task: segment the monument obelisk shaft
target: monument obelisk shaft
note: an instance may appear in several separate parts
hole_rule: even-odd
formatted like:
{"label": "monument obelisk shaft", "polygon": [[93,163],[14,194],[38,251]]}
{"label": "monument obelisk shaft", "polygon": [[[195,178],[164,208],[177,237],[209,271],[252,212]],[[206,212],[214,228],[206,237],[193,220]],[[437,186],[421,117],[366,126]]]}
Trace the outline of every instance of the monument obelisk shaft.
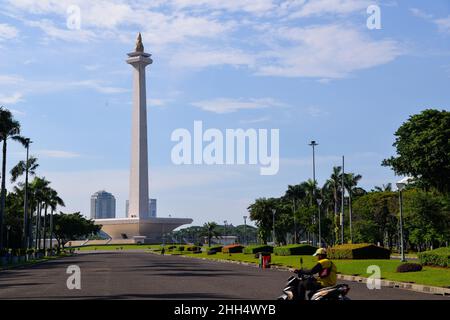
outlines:
{"label": "monument obelisk shaft", "polygon": [[130,177],[130,188],[129,203],[128,218],[136,218],[143,219],[149,217],[149,202],[148,161],[147,126],[146,80],[145,68],[153,62],[150,54],[145,53],[140,32],[136,44],[135,52],[129,53],[127,63],[133,66],[133,92],[132,131]]}

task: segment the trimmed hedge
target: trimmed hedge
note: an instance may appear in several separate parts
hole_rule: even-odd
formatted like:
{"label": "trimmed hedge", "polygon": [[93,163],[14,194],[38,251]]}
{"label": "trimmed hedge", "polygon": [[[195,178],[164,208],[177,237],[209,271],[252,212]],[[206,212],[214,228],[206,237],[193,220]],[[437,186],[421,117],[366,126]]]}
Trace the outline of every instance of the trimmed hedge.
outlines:
{"label": "trimmed hedge", "polygon": [[222,249],[222,253],[242,253],[244,247],[242,245],[234,244],[232,245],[228,245],[223,247]]}
{"label": "trimmed hedge", "polygon": [[317,249],[318,248],[310,245],[304,244],[296,245],[298,244],[294,245],[291,245],[276,247],[272,250],[275,255],[283,256],[298,255],[310,255],[314,254]]}
{"label": "trimmed hedge", "polygon": [[371,244],[346,244],[342,245],[338,245],[327,250],[327,254],[328,258],[333,259],[390,259],[390,250],[388,249]]}
{"label": "trimmed hedge", "polygon": [[188,246],[184,248],[186,249],[184,250],[192,252],[197,252],[201,251],[201,247],[197,246]]}
{"label": "trimmed hedge", "polygon": [[450,248],[446,247],[442,247],[444,248],[439,248],[434,250],[428,251],[423,252],[418,254],[419,259],[421,263],[421,264],[426,265],[438,266],[443,267],[450,267]]}
{"label": "trimmed hedge", "polygon": [[223,246],[211,246],[213,247],[209,247],[208,250],[207,248],[208,252],[212,252],[217,253],[222,251]]}
{"label": "trimmed hedge", "polygon": [[268,245],[256,245],[252,246],[248,246],[243,249],[243,253],[246,254],[253,254],[261,252],[268,252],[272,253],[273,251],[273,247]]}
{"label": "trimmed hedge", "polygon": [[403,263],[397,267],[396,272],[400,273],[411,272],[417,272],[422,270],[422,266],[421,264],[413,263]]}

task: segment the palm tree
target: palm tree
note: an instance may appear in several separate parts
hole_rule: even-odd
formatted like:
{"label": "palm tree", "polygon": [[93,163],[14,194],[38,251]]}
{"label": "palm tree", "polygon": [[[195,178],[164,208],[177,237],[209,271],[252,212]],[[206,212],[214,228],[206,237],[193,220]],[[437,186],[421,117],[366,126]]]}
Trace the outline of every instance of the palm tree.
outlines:
{"label": "palm tree", "polygon": [[37,250],[41,248],[40,243],[41,245],[41,217],[45,199],[46,199],[46,193],[50,182],[44,178],[35,177],[30,184],[30,195],[33,202],[32,205],[36,212],[35,233],[35,249]]}
{"label": "palm tree", "polygon": [[386,185],[384,184],[383,183],[381,187],[379,186],[375,186],[374,190],[371,191],[378,192],[392,192],[392,183],[387,183]]}
{"label": "palm tree", "polygon": [[50,242],[51,256],[53,253],[52,247],[53,231],[53,216],[58,206],[63,206],[64,208],[65,204],[64,201],[59,197],[57,192],[51,188],[50,193],[50,200],[49,204],[51,209],[50,222]]}
{"label": "palm tree", "polygon": [[326,182],[324,188],[329,189],[331,190],[333,194],[334,206],[334,219],[333,219],[335,226],[335,240],[336,242],[339,238],[339,228],[337,219],[338,215],[340,195],[341,183],[341,171],[342,167],[338,166],[337,167],[333,167],[333,172],[329,179]]}
{"label": "palm tree", "polygon": [[207,236],[208,242],[208,247],[211,247],[211,241],[213,237],[219,237],[220,235],[220,234],[217,230],[218,225],[214,222],[207,222],[209,223],[205,223],[203,227],[203,235]]}
{"label": "palm tree", "polygon": [[[27,166],[25,162],[27,162],[22,160],[23,161],[20,161],[12,168],[10,172],[11,176],[11,183],[15,183],[18,179],[20,177],[24,174],[26,173]],[[28,168],[29,174],[33,176],[36,175],[36,170],[39,166],[38,162],[37,164],[38,159],[32,156],[31,156],[28,161]]]}
{"label": "palm tree", "polygon": [[29,224],[31,225],[29,217],[28,202],[28,181],[29,175],[36,176],[36,169],[40,166],[37,162],[37,158],[33,157],[29,157],[29,146],[31,143],[31,139],[26,139],[27,161],[21,161],[10,171],[11,175],[11,182],[14,183],[21,176],[25,173],[25,178],[24,203],[24,211],[23,234],[23,244],[24,248],[28,248],[30,246],[29,242],[30,228]]}
{"label": "palm tree", "polygon": [[6,192],[6,167],[7,147],[7,143],[8,139],[18,141],[24,144],[26,139],[20,136],[20,123],[14,119],[12,113],[7,109],[3,107],[0,107],[0,139],[3,143],[2,152],[2,177],[1,184],[0,207],[0,251],[3,247],[3,219],[5,210]]}
{"label": "palm tree", "polygon": [[362,178],[362,176],[358,174],[356,175],[353,173],[349,173],[344,175],[344,185],[348,192],[349,196],[349,221],[350,235],[350,239],[351,243],[353,241],[352,226],[352,197],[354,190],[358,183]]}

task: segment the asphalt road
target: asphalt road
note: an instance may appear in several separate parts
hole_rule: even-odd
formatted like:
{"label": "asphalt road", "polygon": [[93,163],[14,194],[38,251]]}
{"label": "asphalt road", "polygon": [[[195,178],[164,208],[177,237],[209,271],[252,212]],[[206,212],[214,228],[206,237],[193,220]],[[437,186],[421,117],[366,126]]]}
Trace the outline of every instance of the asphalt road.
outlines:
{"label": "asphalt road", "polygon": [[[164,299],[261,299],[272,300],[281,294],[281,290],[290,272],[266,269],[262,270],[255,267],[171,256],[162,256],[141,252],[113,252],[109,253],[81,254],[71,257],[52,261],[30,267],[0,271],[0,299]],[[379,290],[368,290],[364,284],[348,282],[351,287],[349,295],[350,299],[397,300],[413,299],[417,300],[440,299],[450,300],[446,297],[391,288],[383,288]],[[69,265],[78,265],[81,271],[81,290],[68,290],[66,283],[69,276],[66,272]]]}

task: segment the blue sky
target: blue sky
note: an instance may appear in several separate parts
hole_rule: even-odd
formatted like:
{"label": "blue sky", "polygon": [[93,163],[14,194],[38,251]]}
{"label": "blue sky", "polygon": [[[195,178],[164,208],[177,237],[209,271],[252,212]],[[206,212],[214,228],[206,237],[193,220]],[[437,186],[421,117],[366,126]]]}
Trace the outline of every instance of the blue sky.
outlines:
{"label": "blue sky", "polygon": [[[66,211],[79,211],[88,216],[90,194],[104,188],[117,197],[118,216],[123,216],[128,189],[131,112],[131,67],[125,63],[126,53],[133,50],[137,32],[142,31],[146,51],[152,53],[154,61],[147,74],[150,180],[150,196],[158,199],[158,215],[195,218],[194,225],[209,221],[242,223],[248,205],[256,198],[282,195],[288,185],[311,178],[311,149],[307,142],[317,140],[317,177],[320,184],[324,183],[334,165],[340,165],[340,156],[346,156],[348,170],[362,174],[361,187],[368,188],[397,180],[390,169],[381,167],[381,160],[393,154],[394,131],[412,114],[427,108],[448,109],[450,99],[450,3],[446,0],[423,1],[309,0],[156,0],[152,1],[0,0],[0,104],[12,110],[23,126],[23,135],[33,138],[32,153],[40,159],[40,174],[50,179],[67,204]],[[260,176],[258,166],[174,166],[169,158],[174,144],[169,138],[176,128],[192,129],[195,120],[202,120],[205,128],[251,128],[280,129],[280,172],[274,176]],[[382,30],[368,30],[366,8],[372,4],[380,5]],[[67,28],[68,9],[72,4],[80,7],[81,29]],[[24,149],[11,143],[8,161],[9,168],[24,157]]]}

